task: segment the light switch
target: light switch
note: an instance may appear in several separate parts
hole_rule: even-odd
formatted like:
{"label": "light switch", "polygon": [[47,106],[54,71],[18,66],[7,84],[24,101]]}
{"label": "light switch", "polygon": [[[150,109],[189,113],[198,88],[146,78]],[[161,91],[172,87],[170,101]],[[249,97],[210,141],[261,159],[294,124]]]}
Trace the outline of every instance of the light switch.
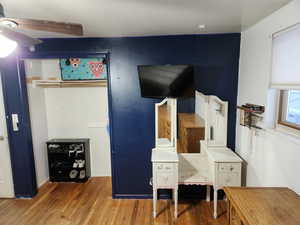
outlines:
{"label": "light switch", "polygon": [[12,121],[13,131],[19,131],[19,129],[18,125],[19,121],[18,114],[12,114],[11,117],[12,117]]}

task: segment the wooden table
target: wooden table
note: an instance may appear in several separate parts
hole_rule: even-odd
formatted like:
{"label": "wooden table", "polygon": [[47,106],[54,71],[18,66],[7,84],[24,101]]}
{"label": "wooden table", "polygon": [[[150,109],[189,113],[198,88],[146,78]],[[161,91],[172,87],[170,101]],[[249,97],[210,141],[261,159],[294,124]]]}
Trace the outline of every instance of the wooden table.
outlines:
{"label": "wooden table", "polygon": [[293,191],[287,188],[277,188],[235,187],[225,187],[224,190],[228,200],[228,208],[227,212],[228,218],[228,224],[233,225],[300,225],[300,197]]}

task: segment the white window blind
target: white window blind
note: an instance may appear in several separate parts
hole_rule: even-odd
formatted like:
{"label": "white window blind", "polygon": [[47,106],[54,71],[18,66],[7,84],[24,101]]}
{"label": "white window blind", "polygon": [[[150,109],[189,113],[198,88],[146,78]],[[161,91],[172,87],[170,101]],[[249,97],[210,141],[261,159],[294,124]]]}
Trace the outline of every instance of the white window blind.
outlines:
{"label": "white window blind", "polygon": [[300,25],[297,25],[283,32],[281,32],[273,36],[273,52],[272,67],[271,86],[272,88],[289,89],[300,89]]}

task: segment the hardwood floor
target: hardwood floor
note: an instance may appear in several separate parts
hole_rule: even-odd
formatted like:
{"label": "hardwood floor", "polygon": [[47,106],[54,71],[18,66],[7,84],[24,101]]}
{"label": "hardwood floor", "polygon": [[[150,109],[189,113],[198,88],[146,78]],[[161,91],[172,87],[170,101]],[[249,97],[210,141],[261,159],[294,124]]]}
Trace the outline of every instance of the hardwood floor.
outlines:
{"label": "hardwood floor", "polygon": [[219,213],[223,214],[215,221],[212,216],[212,202],[208,203],[204,201],[186,202],[179,202],[179,216],[176,221],[173,216],[173,206],[169,200],[160,200],[158,203],[158,217],[153,220],[152,213],[152,200],[137,200],[111,199],[111,183],[110,178],[91,178],[88,182],[83,184],[73,183],[48,183],[41,187],[38,195],[33,199],[0,199],[0,224],[3,225],[173,225],[226,225],[225,203],[220,201]]}

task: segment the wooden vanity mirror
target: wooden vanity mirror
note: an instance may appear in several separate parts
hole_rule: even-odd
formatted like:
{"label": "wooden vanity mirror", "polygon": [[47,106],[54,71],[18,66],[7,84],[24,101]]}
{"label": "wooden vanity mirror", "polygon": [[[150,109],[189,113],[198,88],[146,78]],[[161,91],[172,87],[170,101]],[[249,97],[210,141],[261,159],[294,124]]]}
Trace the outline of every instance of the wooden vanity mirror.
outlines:
{"label": "wooden vanity mirror", "polygon": [[205,120],[195,113],[179,113],[178,116],[178,129],[179,135],[178,144],[178,148],[177,152],[180,153],[200,153],[200,140],[204,140],[205,138]]}
{"label": "wooden vanity mirror", "polygon": [[178,140],[178,153],[201,153],[200,141],[204,140],[208,147],[221,147],[227,145],[227,128],[228,106],[228,102],[222,100],[215,96],[208,96],[196,91],[195,98],[195,113],[178,113],[178,133],[179,131]]}
{"label": "wooden vanity mirror", "polygon": [[177,121],[176,116],[177,111],[176,108],[176,99],[172,99],[168,98],[157,104],[156,104],[155,108],[156,112],[156,147],[158,147],[175,148],[174,150],[176,151],[176,125]]}

